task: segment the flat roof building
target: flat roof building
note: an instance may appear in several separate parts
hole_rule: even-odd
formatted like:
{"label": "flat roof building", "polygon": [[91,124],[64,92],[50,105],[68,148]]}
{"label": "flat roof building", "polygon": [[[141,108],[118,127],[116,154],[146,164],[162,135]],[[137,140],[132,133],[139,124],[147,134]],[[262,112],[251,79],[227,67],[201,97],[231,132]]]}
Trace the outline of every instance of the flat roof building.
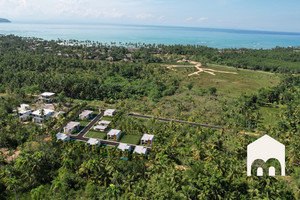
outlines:
{"label": "flat roof building", "polygon": [[143,146],[136,146],[133,153],[142,154],[148,155],[147,154],[147,148]]}
{"label": "flat roof building", "polygon": [[64,128],[64,133],[72,134],[73,133],[79,130],[80,127],[80,123],[78,122],[69,122]]}
{"label": "flat roof building", "polygon": [[107,130],[109,128],[106,126],[98,125],[94,127],[94,130],[98,131],[102,131],[103,132]]}
{"label": "flat roof building", "polygon": [[67,141],[70,140],[70,135],[61,133],[58,133],[57,136],[57,140]]}
{"label": "flat roof building", "polygon": [[114,109],[108,109],[104,111],[104,116],[110,116],[111,117],[116,114],[116,110]]}
{"label": "flat roof building", "polygon": [[141,144],[147,144],[148,146],[152,145],[152,144],[154,140],[154,135],[146,134],[144,134],[141,139]]}
{"label": "flat roof building", "polygon": [[43,100],[48,103],[52,102],[55,95],[55,93],[49,92],[45,92],[40,95],[42,100]]}
{"label": "flat roof building", "polygon": [[121,135],[121,130],[113,129],[111,129],[107,134],[107,139],[114,139],[112,140],[117,141]]}
{"label": "flat roof building", "polygon": [[98,124],[104,126],[108,126],[111,122],[112,121],[102,120],[99,122],[98,123]]}
{"label": "flat roof building", "polygon": [[37,110],[31,113],[32,118],[33,116],[33,121],[37,123],[43,123],[44,121],[44,119],[48,119],[53,116],[55,112],[53,111],[55,110],[45,109],[41,109]]}
{"label": "flat roof building", "polygon": [[93,111],[88,110],[84,110],[79,116],[80,119],[83,120],[87,120],[91,118],[92,118],[93,114]]}
{"label": "flat roof building", "polygon": [[128,150],[126,151],[131,151],[132,150],[131,145],[124,143],[119,143],[118,147],[117,148],[123,151]]}
{"label": "flat roof building", "polygon": [[86,144],[90,145],[94,146],[92,145],[96,145],[100,146],[101,144],[101,140],[93,138],[89,138],[89,139]]}

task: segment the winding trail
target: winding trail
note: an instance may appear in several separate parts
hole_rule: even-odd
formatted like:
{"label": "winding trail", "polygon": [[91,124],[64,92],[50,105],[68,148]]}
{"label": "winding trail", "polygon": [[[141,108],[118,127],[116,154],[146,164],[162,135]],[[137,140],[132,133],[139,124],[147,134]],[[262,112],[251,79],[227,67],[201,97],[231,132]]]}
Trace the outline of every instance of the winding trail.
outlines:
{"label": "winding trail", "polygon": [[[195,67],[198,71],[192,73],[187,76],[198,75],[203,72],[207,73],[214,76],[216,75],[215,72],[222,73],[233,74],[237,74],[236,72],[232,72],[216,70],[207,68],[203,68],[202,65],[202,63],[194,61],[186,60],[185,59],[177,61],[177,63],[187,62],[196,66],[184,66],[185,67]],[[173,68],[182,67],[183,67],[183,66],[171,65],[166,67],[171,70],[175,71],[177,70]]]}

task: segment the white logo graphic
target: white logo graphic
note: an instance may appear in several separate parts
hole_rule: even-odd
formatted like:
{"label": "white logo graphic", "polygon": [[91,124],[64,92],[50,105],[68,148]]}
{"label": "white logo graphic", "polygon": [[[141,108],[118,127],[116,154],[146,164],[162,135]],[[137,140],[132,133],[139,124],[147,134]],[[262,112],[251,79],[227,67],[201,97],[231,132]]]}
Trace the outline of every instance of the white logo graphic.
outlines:
{"label": "white logo graphic", "polygon": [[[253,163],[257,160],[263,160],[266,164],[269,159],[276,159],[279,161],[281,168],[281,176],[285,176],[285,146],[276,140],[271,137],[267,135],[264,135],[264,136],[258,139],[252,143],[247,146],[247,176],[251,176],[251,168]],[[273,166],[269,168],[269,176],[275,176],[275,167]],[[257,176],[262,176],[263,174],[263,168],[258,166],[257,171]]]}

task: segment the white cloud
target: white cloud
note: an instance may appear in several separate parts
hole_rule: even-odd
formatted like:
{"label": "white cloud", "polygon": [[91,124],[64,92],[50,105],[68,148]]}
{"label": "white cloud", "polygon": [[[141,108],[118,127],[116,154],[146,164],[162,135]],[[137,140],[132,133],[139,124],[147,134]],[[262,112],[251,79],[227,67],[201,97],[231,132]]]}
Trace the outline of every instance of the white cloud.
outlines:
{"label": "white cloud", "polygon": [[193,19],[193,17],[189,17],[184,20],[188,21],[192,21]]}
{"label": "white cloud", "polygon": [[200,22],[208,20],[208,18],[206,17],[202,17],[200,18],[196,21]]}

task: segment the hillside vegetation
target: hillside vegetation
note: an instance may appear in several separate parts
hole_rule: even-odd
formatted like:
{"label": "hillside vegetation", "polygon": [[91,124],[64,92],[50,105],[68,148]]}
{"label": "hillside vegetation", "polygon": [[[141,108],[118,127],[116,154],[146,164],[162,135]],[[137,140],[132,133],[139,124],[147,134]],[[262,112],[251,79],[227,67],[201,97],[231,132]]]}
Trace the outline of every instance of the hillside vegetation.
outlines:
{"label": "hillside vegetation", "polygon": [[[229,49],[220,50],[201,46],[126,44],[120,47],[115,44],[105,45],[88,41],[47,41],[35,38],[24,38],[13,36],[0,36],[0,199],[268,199],[300,199],[300,192],[300,125],[300,77],[295,74],[300,72],[299,52],[297,48],[276,48],[271,50]],[[60,142],[56,140],[57,128],[75,116],[77,112],[92,106],[96,108],[116,108],[118,112],[111,123],[125,134],[121,141],[137,143],[141,135],[146,133],[155,135],[155,140],[150,153],[146,156],[123,152],[110,146],[91,147],[80,141]],[[246,171],[247,145],[265,134],[269,135],[285,145],[286,149],[286,177],[253,176],[248,178]],[[74,110],[61,118],[52,118],[42,126],[32,122],[24,123],[11,113],[22,103],[34,103],[38,94],[45,91],[57,93],[58,103],[62,108],[67,104],[74,106]],[[219,130],[179,123],[157,121],[157,117],[167,118],[220,126]],[[141,119],[128,115],[132,112],[154,116],[150,119]],[[204,72],[192,75],[198,69],[188,61],[201,62]],[[99,134],[95,131],[89,131],[89,136],[104,138],[106,134]],[[204,71],[215,70],[214,75]],[[184,58],[187,62],[176,63]]]}

